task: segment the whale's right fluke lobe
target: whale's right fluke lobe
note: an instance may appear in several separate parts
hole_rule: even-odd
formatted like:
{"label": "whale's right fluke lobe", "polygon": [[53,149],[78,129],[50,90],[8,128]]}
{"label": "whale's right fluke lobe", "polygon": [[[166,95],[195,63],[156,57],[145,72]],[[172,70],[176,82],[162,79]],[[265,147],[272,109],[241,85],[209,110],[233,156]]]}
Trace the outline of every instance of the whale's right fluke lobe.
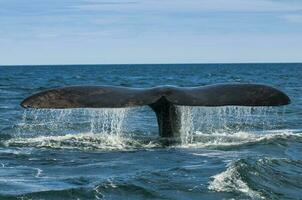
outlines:
{"label": "whale's right fluke lobe", "polygon": [[226,106],[230,105],[239,106],[277,106],[286,105],[290,103],[290,99],[286,94],[279,90],[275,88],[269,86],[257,84],[215,84],[217,85],[212,85],[200,87],[184,88],[175,88],[175,90],[172,94],[168,96],[168,100],[173,103],[178,105],[193,106]]}
{"label": "whale's right fluke lobe", "polygon": [[209,86],[195,87],[185,87],[163,86],[152,88],[132,88],[109,86],[77,86],[53,89],[41,92],[33,95],[25,99],[21,104],[22,107],[27,108],[61,109],[70,108],[115,108],[141,106],[147,105],[151,107],[156,114],[158,122],[160,136],[165,137],[180,137],[180,128],[179,124],[180,120],[179,114],[176,110],[176,105],[189,106],[228,106],[232,105],[237,106],[278,106],[290,104],[290,99],[286,94],[279,90],[269,86],[256,84],[218,84]]}

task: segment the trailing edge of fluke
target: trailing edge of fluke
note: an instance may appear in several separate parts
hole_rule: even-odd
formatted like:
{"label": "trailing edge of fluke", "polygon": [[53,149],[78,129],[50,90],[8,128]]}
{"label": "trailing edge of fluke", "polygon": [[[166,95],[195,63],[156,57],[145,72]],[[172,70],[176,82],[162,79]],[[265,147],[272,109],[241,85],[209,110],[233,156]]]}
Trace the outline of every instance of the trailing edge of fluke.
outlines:
{"label": "trailing edge of fluke", "polygon": [[113,86],[75,86],[52,89],[40,92],[29,97],[22,101],[21,106],[25,108],[55,109],[76,108],[114,108],[131,107],[148,105],[154,110],[157,116],[160,136],[165,137],[179,137],[180,121],[179,115],[176,111],[176,105],[189,106],[226,106],[230,105],[239,106],[280,106],[290,104],[290,99],[286,94],[279,90],[270,86],[255,84],[236,84],[219,84],[206,86],[194,87],[161,86],[150,88],[133,88]]}

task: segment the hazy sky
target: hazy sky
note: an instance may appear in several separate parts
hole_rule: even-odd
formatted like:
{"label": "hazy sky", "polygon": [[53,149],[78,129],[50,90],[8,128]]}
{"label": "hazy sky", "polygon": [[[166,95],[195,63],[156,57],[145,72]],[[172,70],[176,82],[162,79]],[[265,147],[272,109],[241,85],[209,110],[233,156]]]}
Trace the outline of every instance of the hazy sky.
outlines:
{"label": "hazy sky", "polygon": [[97,63],[101,64],[116,63],[179,63],[240,62],[302,62],[302,0],[132,0],[9,0],[0,0],[0,65],[11,64],[72,64]]}

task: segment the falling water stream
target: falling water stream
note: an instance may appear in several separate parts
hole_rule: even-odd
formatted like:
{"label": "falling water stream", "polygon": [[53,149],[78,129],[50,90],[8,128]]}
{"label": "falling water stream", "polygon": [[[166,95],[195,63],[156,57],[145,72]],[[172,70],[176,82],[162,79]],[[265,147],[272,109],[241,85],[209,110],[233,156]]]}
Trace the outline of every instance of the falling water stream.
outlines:
{"label": "falling water stream", "polygon": [[[111,149],[126,150],[135,146],[145,147],[153,142],[154,144],[158,141],[152,141],[153,137],[146,143],[145,138],[143,144],[140,139],[146,131],[135,133],[131,125],[139,123],[134,120],[147,116],[142,113],[142,109],[134,108],[107,108],[103,109],[35,109],[25,110],[21,122],[16,127],[15,137],[6,143],[10,145],[31,145],[43,147],[70,148],[95,149]],[[214,107],[200,107],[178,106],[177,111],[180,116],[181,146],[192,145],[227,144],[232,144],[252,139],[262,130],[269,130],[282,126],[282,112],[278,109],[270,107],[240,107],[236,106]],[[152,123],[156,122],[155,118]]]}
{"label": "falling water stream", "polygon": [[[217,142],[225,137],[229,138],[239,133],[255,133],[256,131],[269,130],[273,130],[282,127],[283,118],[282,117],[284,110],[279,108],[269,107],[254,107],[234,106],[212,107],[200,107],[178,106],[178,112],[180,112],[181,120],[181,136],[182,144],[192,143],[196,142],[197,136],[205,136],[201,139],[206,139],[205,137],[214,136],[211,138]],[[198,141],[201,142],[206,142],[204,141]]]}

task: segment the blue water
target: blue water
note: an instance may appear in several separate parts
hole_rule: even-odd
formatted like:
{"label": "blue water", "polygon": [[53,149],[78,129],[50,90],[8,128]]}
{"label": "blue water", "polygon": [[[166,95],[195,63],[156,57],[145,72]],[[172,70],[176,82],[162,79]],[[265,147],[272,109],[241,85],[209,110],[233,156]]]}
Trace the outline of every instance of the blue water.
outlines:
{"label": "blue water", "polygon": [[[178,65],[138,65],[84,66],[0,66],[0,199],[139,199],[302,199],[302,127],[301,123],[302,113],[302,64],[182,64]],[[182,143],[167,147],[162,145],[158,137],[156,117],[149,107],[118,109],[78,109],[56,110],[25,110],[18,105],[26,97],[38,91],[56,87],[72,85],[110,85],[136,87],[149,87],[161,85],[198,86],[226,82],[263,83],[277,87],[289,95],[292,101],[290,105],[276,108],[226,107],[213,108],[199,107],[177,107],[182,114]]]}

